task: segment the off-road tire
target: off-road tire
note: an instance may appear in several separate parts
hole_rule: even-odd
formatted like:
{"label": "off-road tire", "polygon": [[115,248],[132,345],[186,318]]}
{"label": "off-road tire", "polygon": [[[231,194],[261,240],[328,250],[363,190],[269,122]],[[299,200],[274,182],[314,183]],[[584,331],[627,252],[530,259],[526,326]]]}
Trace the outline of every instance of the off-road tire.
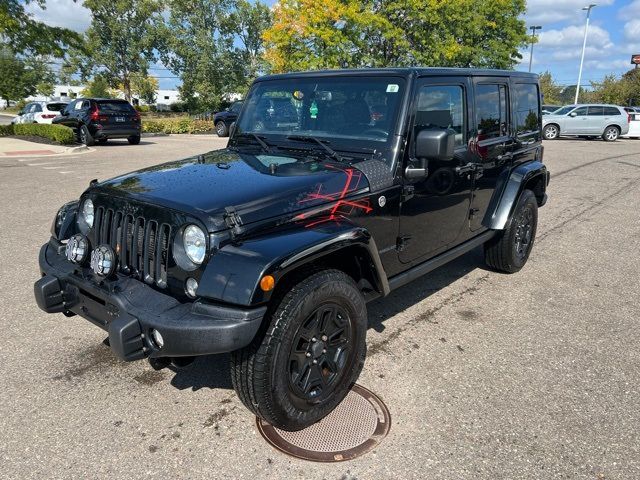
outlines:
{"label": "off-road tire", "polygon": [[[320,270],[300,279],[278,295],[266,316],[263,327],[250,345],[231,354],[231,373],[234,389],[247,408],[260,418],[281,429],[293,431],[307,427],[325,417],[343,400],[358,377],[364,365],[366,350],[365,340],[367,324],[366,305],[363,296],[351,277],[338,270]],[[349,325],[349,348],[346,352],[343,366],[331,386],[314,401],[298,395],[292,382],[291,371],[294,346],[299,338],[302,326],[308,326],[308,320],[313,314],[326,306],[338,305],[348,316],[345,323]]]}
{"label": "off-road tire", "polygon": [[218,121],[215,126],[215,130],[218,137],[227,137],[229,133],[229,129],[223,121]]}
{"label": "off-road tire", "polygon": [[136,136],[131,136],[127,138],[129,144],[133,145],[137,145],[139,144],[141,139],[140,135],[134,135]]}
{"label": "off-road tire", "polygon": [[80,142],[86,146],[92,146],[96,143],[94,138],[89,131],[87,126],[85,125],[81,125],[79,131],[79,138]]}
{"label": "off-road tire", "polygon": [[[537,228],[538,210],[537,200],[532,190],[523,190],[505,229],[495,237],[485,244],[485,261],[487,265],[495,270],[507,273],[514,273],[520,271],[527,261],[533,247]],[[523,240],[524,234],[523,222],[529,220],[529,232],[525,247]],[[517,243],[520,236],[521,244]]]}

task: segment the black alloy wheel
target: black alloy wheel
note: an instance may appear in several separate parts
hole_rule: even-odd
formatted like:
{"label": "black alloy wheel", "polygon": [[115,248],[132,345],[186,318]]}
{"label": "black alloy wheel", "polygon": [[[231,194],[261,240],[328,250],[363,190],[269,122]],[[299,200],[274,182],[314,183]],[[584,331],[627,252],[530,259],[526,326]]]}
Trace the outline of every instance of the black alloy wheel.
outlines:
{"label": "black alloy wheel", "polygon": [[290,387],[296,395],[309,400],[319,400],[331,394],[337,380],[343,373],[350,350],[351,324],[348,313],[340,305],[333,303],[327,303],[314,310],[299,328],[294,340],[289,358],[289,373]]}

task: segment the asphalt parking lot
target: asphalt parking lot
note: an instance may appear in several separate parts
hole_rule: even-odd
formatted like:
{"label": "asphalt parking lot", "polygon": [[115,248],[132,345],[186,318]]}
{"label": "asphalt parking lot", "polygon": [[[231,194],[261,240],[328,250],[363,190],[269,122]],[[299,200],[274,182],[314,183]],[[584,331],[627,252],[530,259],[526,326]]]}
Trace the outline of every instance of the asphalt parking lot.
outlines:
{"label": "asphalt parking lot", "polygon": [[138,147],[117,141],[81,155],[48,159],[0,158],[0,290],[3,294],[0,310],[0,478],[149,478],[476,479],[557,478],[612,479],[640,478],[640,331],[638,327],[640,291],[640,141],[626,140],[615,142],[564,140],[545,143],[545,159],[552,173],[548,205],[541,210],[537,241],[529,264],[518,274],[509,276],[484,270],[481,249],[369,305],[368,359],[359,382],[385,400],[393,420],[389,436],[372,453],[348,463],[320,464],[300,461],[276,452],[258,435],[253,417],[245,410],[231,388],[226,356],[204,357],[183,370],[154,372],[146,362],[121,363],[102,342],[106,334],[81,318],[42,314],[33,300],[32,285],[38,274],[37,253],[48,237],[51,222],[60,204],[78,197],[91,180],[222,147],[226,142],[211,136],[146,137]]}

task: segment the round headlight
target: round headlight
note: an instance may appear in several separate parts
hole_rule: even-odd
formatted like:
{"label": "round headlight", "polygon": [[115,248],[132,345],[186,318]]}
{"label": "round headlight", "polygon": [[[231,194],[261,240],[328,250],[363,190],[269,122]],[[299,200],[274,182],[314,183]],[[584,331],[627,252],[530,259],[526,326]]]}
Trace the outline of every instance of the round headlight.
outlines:
{"label": "round headlight", "polygon": [[91,199],[87,199],[82,203],[82,208],[80,213],[79,224],[81,230],[85,233],[93,226],[94,220],[94,207],[93,203]]}
{"label": "round headlight", "polygon": [[71,262],[77,264],[83,264],[89,256],[89,241],[84,235],[76,234],[69,239],[65,248],[65,254],[67,259]]}
{"label": "round headlight", "polygon": [[194,263],[199,265],[203,262],[206,252],[206,240],[205,233],[198,227],[194,225],[190,225],[185,228],[183,235],[184,250],[189,259]]}

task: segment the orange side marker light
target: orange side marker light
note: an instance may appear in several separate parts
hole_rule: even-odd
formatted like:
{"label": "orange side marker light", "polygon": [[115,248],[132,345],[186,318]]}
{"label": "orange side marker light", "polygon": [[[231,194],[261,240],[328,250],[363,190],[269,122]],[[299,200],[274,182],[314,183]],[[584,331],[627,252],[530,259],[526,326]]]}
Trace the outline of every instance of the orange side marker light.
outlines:
{"label": "orange side marker light", "polygon": [[265,275],[260,281],[260,288],[265,292],[272,291],[275,285],[275,280],[273,276],[269,275]]}

